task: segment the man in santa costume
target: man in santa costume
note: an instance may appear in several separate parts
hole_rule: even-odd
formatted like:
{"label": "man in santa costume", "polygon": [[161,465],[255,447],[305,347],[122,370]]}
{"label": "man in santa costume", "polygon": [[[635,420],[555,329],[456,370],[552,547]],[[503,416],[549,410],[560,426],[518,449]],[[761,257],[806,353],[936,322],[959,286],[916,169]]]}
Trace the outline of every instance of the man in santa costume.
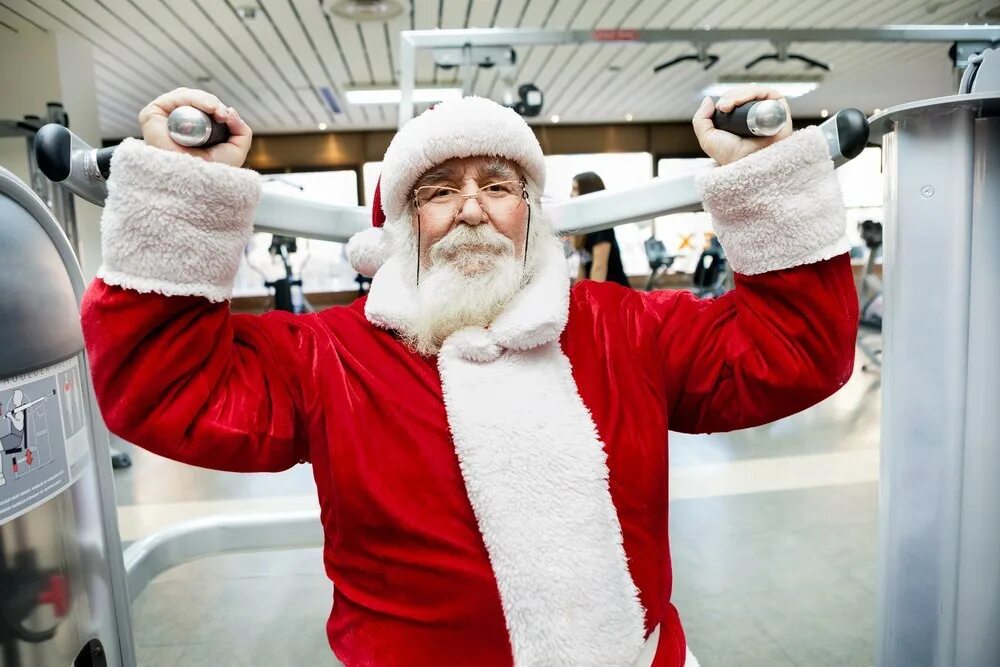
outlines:
{"label": "man in santa costume", "polygon": [[[480,97],[445,102],[411,121],[396,134],[385,155],[372,228],[347,244],[355,268],[374,277],[368,297],[315,314],[232,315],[227,302],[261,189],[258,174],[241,168],[252,134],[236,112],[204,92],[181,89],[158,98],[139,115],[145,141],[127,140],[115,154],[102,226],[104,266],[84,298],[82,318],[96,391],[109,428],[131,442],[177,461],[228,471],[279,471],[307,461],[313,465],[325,534],[324,565],[335,591],[327,632],[332,650],[347,666],[693,666],[672,596],[668,535],[667,430],[698,433],[753,427],[799,411],[836,392],[851,375],[857,314],[842,199],[823,137],[816,127],[767,139],[741,139],[712,127],[713,102],[706,98],[693,121],[702,146],[720,165],[699,182],[706,206],[736,274],[736,289],[716,300],[699,300],[684,291],[637,292],[612,284],[584,281],[570,288],[564,255],[539,203],[546,178],[542,150],[528,125],[515,112]],[[197,106],[230,126],[230,142],[204,150],[176,147],[166,135],[166,115],[184,103]],[[751,99],[780,98],[772,91],[748,87],[718,102],[723,111]]]}

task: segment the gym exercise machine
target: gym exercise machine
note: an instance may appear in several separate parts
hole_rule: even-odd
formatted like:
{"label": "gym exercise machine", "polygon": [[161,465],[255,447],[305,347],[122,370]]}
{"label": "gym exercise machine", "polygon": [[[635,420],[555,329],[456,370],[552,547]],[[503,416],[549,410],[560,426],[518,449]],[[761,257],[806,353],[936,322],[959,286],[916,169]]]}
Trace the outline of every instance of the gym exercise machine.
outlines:
{"label": "gym exercise machine", "polygon": [[[994,223],[1000,200],[1000,55],[988,50],[969,66],[959,95],[890,108],[872,121],[874,135],[883,136],[887,179],[884,390],[877,665],[1000,665],[1000,571],[1000,528],[994,513],[1000,502],[1000,487],[994,480],[1000,469],[1000,413],[994,408],[1000,393],[1000,282],[995,279],[1000,227]],[[193,558],[236,550],[318,546],[322,539],[316,514],[206,519],[177,526],[137,542],[126,551],[124,568],[112,556],[117,537],[107,458],[89,457],[95,480],[88,488],[71,485],[81,506],[104,508],[102,513],[84,513],[91,529],[104,537],[101,576],[94,576],[95,598],[105,600],[106,642],[120,649],[106,664],[134,664],[126,598],[121,583],[121,569],[127,572],[129,594],[134,597],[159,572]],[[591,231],[697,207],[693,175],[651,181],[628,190],[581,197],[551,209],[559,230]],[[71,254],[57,251],[67,244],[40,200],[2,171],[6,184],[0,204],[20,207],[0,214],[0,247],[27,248],[17,233],[52,229],[33,252],[58,257],[79,298],[80,280]],[[322,238],[345,241],[367,215],[362,208],[311,206],[292,199],[279,231],[303,237],[322,224]],[[823,127],[835,161],[841,163],[865,145],[847,132],[837,115]],[[107,439],[88,388],[87,413],[94,442],[107,447]],[[281,201],[264,198],[257,226],[273,231]],[[96,186],[90,178],[69,169],[66,184],[85,191]],[[20,525],[29,527],[43,520],[40,503],[29,505]],[[33,314],[50,296],[36,293],[24,313]],[[289,222],[306,209],[318,214],[298,228]],[[77,332],[76,324],[68,316],[52,330]],[[33,340],[34,321],[25,318],[21,338]],[[13,522],[0,516],[0,532],[5,536]],[[0,382],[9,382],[9,369],[0,368]],[[78,366],[86,378],[86,361],[78,353]],[[938,169],[944,155],[955,168]],[[0,486],[0,507],[9,498]]]}
{"label": "gym exercise machine", "polygon": [[[52,212],[54,217],[65,233],[73,251],[78,257],[80,249],[76,217],[75,201],[72,193],[56,185],[53,181],[46,177],[36,159],[36,152],[34,148],[38,131],[48,123],[69,128],[69,117],[60,103],[51,102],[46,105],[45,116],[29,115],[18,121],[0,121],[0,137],[25,137],[31,187]],[[111,451],[112,466],[116,469],[130,468],[132,462],[128,454],[112,446]]]}
{"label": "gym exercise machine", "polygon": [[881,468],[875,665],[886,667],[909,665],[958,666],[1000,665],[1000,521],[997,517],[1000,493],[1000,305],[1000,50],[987,50],[970,59],[957,94],[893,107],[870,120],[873,136],[882,138],[885,186]]}

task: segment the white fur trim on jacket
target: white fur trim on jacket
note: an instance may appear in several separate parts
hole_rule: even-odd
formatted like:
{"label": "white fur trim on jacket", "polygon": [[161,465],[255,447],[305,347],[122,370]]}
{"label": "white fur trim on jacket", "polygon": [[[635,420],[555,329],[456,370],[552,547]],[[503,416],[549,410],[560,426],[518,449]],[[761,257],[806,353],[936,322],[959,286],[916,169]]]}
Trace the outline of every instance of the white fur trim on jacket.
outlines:
{"label": "white fur trim on jacket", "polygon": [[[497,582],[516,665],[529,666],[629,667],[639,658],[644,642],[644,611],[627,565],[620,524],[609,490],[606,455],[590,415],[578,393],[569,362],[556,340],[528,350],[506,349],[494,360],[482,361],[449,339],[445,342],[438,361],[448,421],[469,498],[474,509]],[[468,342],[468,332],[458,332],[463,341]]]}
{"label": "white fur trim on jacket", "polygon": [[201,296],[216,302],[230,298],[241,255],[251,233],[253,216],[260,194],[260,182],[257,172],[205,161],[192,156],[151,147],[138,140],[128,139],[115,150],[108,187],[109,192],[101,221],[103,264],[97,275],[106,283],[142,292],[154,292],[169,296]]}
{"label": "white fur trim on jacket", "polygon": [[[644,613],[626,561],[620,523],[609,492],[607,458],[591,417],[576,388],[570,365],[558,342],[568,318],[569,279],[561,246],[552,240],[539,248],[544,255],[533,277],[488,329],[470,327],[456,332],[444,342],[438,361],[448,421],[466,486],[496,576],[516,666],[632,666],[639,659],[644,643]],[[399,257],[392,256],[373,279],[365,314],[374,325],[404,331],[413,321],[416,296],[413,277]]]}
{"label": "white fur trim on jacket", "polygon": [[473,96],[441,103],[408,122],[393,138],[383,159],[380,188],[382,207],[388,220],[397,219],[403,214],[413,186],[421,175],[433,167],[449,159],[476,156],[502,157],[518,163],[525,171],[525,175],[539,193],[544,190],[545,172],[543,153],[534,133],[521,116],[512,110],[488,99]]}
{"label": "white fur trim on jacket", "polygon": [[841,192],[822,132],[815,126],[797,132],[790,137],[728,165],[711,170],[697,181],[706,210],[711,214],[714,228],[734,270],[745,275],[758,274],[825,260],[848,251],[851,245],[845,233],[846,213]]}

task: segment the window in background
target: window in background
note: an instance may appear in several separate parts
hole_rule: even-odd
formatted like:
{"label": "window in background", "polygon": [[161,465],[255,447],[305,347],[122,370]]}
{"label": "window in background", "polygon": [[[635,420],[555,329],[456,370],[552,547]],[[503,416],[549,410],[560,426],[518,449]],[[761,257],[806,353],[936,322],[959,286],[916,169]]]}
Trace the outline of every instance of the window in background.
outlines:
{"label": "window in background", "polygon": [[[350,291],[356,289],[355,272],[348,261],[344,251],[345,244],[307,239],[298,239],[298,252],[291,257],[295,273],[301,274],[305,293],[337,291]],[[263,190],[325,203],[341,205],[357,205],[357,178],[354,170],[330,171],[264,175]],[[281,262],[269,254],[272,234],[254,232],[244,252],[234,285],[234,296],[249,296],[266,295],[269,291],[264,285],[265,281],[282,277],[284,272]]]}
{"label": "window in background", "polygon": [[[655,237],[663,242],[667,252],[677,257],[671,267],[671,272],[693,273],[703,250],[707,247],[712,230],[710,216],[704,212],[691,212],[658,217],[655,221]],[[713,160],[706,158],[663,158],[658,161],[658,176],[663,177],[675,177],[696,170],[704,169],[713,164]]]}
{"label": "window in background", "polygon": [[883,181],[881,167],[881,147],[868,147],[857,157],[841,167],[836,171],[847,209],[847,233],[853,245],[863,246],[857,226],[861,221],[869,219],[884,223],[883,196]]}
{"label": "window in background", "polygon": [[[836,171],[847,209],[845,229],[853,244],[857,246],[862,245],[858,231],[858,223],[866,219],[884,222],[882,202],[881,148],[871,147],[864,150],[860,155]],[[710,216],[704,212],[695,212],[660,217],[656,219],[656,237],[663,241],[668,251],[678,256],[673,265],[672,270],[683,272],[693,272],[696,263],[712,232]],[[660,176],[675,176],[692,170],[708,167],[712,161],[708,158],[692,158],[688,159],[660,159],[658,166]]]}
{"label": "window in background", "polygon": [[[558,155],[546,156],[546,186],[543,201],[564,201],[570,198],[573,177],[578,173],[593,171],[600,176],[608,190],[619,189],[647,181],[652,177],[652,161],[650,153],[641,152],[637,153],[613,153]],[[648,221],[615,226],[616,237],[620,248],[625,273],[631,275],[644,275],[650,273],[643,242],[649,235],[651,226]]]}

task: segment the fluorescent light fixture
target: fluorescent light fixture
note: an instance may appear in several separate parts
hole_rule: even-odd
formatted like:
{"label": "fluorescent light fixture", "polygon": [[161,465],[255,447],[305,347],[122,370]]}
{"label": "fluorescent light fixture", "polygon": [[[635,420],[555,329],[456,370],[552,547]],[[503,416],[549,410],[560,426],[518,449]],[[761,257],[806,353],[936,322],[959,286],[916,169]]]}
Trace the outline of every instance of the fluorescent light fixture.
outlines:
{"label": "fluorescent light fixture", "polygon": [[[372,104],[399,104],[401,97],[401,90],[397,88],[358,88],[345,91],[347,102],[355,105]],[[413,103],[432,103],[461,98],[463,93],[461,88],[414,88]]]}
{"label": "fluorescent light fixture", "polygon": [[704,89],[703,94],[713,97],[719,97],[736,88],[745,86],[751,83],[775,89],[786,98],[792,98],[804,95],[816,89],[819,85],[819,81],[806,81],[787,81],[721,82],[711,84]]}

